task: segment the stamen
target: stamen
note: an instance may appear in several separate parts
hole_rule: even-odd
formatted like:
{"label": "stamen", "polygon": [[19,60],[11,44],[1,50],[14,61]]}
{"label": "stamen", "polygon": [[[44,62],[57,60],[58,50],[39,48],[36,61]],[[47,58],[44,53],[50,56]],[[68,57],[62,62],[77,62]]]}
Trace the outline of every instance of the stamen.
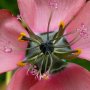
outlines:
{"label": "stamen", "polygon": [[38,53],[38,55],[30,57],[28,57],[28,60],[27,58],[26,62],[30,62],[30,63],[34,64],[38,61],[40,61],[37,59],[43,55],[42,53]]}
{"label": "stamen", "polygon": [[25,23],[25,21],[21,18],[19,19],[22,24],[29,34],[31,39],[40,44],[42,43],[40,42],[43,42],[42,38],[41,38],[32,31],[34,30],[30,30],[32,29]]}
{"label": "stamen", "polygon": [[49,75],[46,73],[45,73],[40,77],[43,79],[48,80],[49,79]]}
{"label": "stamen", "polygon": [[43,64],[44,62],[44,57],[42,57],[43,59],[42,59],[39,71],[38,71],[36,76],[38,76],[41,80],[42,72]]}
{"label": "stamen", "polygon": [[63,21],[61,21],[59,25],[60,28],[61,26],[64,30],[65,25]]}
{"label": "stamen", "polygon": [[58,32],[56,32],[52,40],[55,45],[62,37],[64,33],[65,29],[64,28],[65,26],[63,21],[61,22],[60,23]]}
{"label": "stamen", "polygon": [[17,66],[24,67],[22,66],[26,66],[26,63],[22,62],[24,61],[19,61],[17,64]]}
{"label": "stamen", "polygon": [[61,50],[61,52],[56,50],[53,52],[55,53],[64,55],[62,54],[70,54],[78,52],[77,50],[68,50],[70,51]]}
{"label": "stamen", "polygon": [[88,30],[83,23],[82,25],[81,23],[81,27],[76,29],[77,30],[75,30],[77,34],[74,38],[74,39],[69,42],[70,46],[74,44],[80,40],[82,38],[86,39],[87,37],[88,39]]}
{"label": "stamen", "polygon": [[[62,38],[71,34],[76,33],[77,30],[71,30],[73,31],[65,34],[63,33],[61,36],[59,35],[60,38],[59,37],[59,41],[60,39],[61,37]],[[58,38],[57,35],[58,31],[54,36],[52,40],[53,42],[54,43],[56,42],[54,41],[58,39]],[[65,28],[64,29],[65,31]],[[60,32],[59,31],[59,33],[60,33]]]}
{"label": "stamen", "polygon": [[69,47],[71,45],[61,45],[57,46],[52,46],[55,48],[60,48]]}
{"label": "stamen", "polygon": [[83,52],[82,51],[81,49],[77,49],[77,52],[74,54],[78,56],[79,55]]}
{"label": "stamen", "polygon": [[[38,66],[37,66],[36,61],[40,62],[38,61],[40,60],[36,60],[34,64],[30,66],[34,66],[35,63],[36,65],[36,67],[33,67],[29,68],[30,71],[31,69],[32,74],[36,76],[35,77],[40,79],[41,81],[42,77],[41,78],[42,74],[42,71],[44,60],[45,57],[42,56],[43,59],[42,59],[40,63],[41,63],[39,68]],[[38,70],[35,68],[37,67],[38,68],[40,69]],[[36,59],[37,59],[37,58],[36,57]]]}
{"label": "stamen", "polygon": [[53,64],[53,60],[51,54],[48,52],[50,59],[50,65],[48,71],[50,73],[52,72],[50,72]]}
{"label": "stamen", "polygon": [[41,45],[37,45],[37,46],[29,48],[26,48],[26,50],[31,50],[36,48],[40,46]]}
{"label": "stamen", "polygon": [[70,47],[71,46],[77,42],[82,38],[80,36],[79,38],[79,33],[77,33],[77,34],[69,43]]}
{"label": "stamen", "polygon": [[66,56],[64,58],[68,60],[70,60],[76,58],[81,54],[81,50],[79,49],[75,50],[73,50],[71,54],[64,55]]}
{"label": "stamen", "polygon": [[49,39],[49,30],[52,17],[53,12],[51,12],[50,15],[47,28],[47,42]]}
{"label": "stamen", "polygon": [[36,75],[38,71],[37,70],[35,65],[31,65],[31,63],[28,70],[27,69],[27,74],[29,74],[29,71],[32,75]]}
{"label": "stamen", "polygon": [[24,32],[21,32],[19,37],[18,38],[19,41],[28,41],[23,39],[23,37],[26,37],[26,34]]}
{"label": "stamen", "polygon": [[19,41],[32,41],[38,44],[39,44],[41,43],[37,40],[31,37],[30,38],[26,36],[26,34],[22,32],[21,34],[20,32],[20,36],[18,38]]}
{"label": "stamen", "polygon": [[48,56],[49,55],[45,55],[46,59],[44,60],[46,60],[45,65],[45,73],[47,71],[48,63],[48,59],[49,61]]}
{"label": "stamen", "polygon": [[73,30],[70,32],[62,35],[62,37],[64,37],[70,35],[77,32],[77,30]]}

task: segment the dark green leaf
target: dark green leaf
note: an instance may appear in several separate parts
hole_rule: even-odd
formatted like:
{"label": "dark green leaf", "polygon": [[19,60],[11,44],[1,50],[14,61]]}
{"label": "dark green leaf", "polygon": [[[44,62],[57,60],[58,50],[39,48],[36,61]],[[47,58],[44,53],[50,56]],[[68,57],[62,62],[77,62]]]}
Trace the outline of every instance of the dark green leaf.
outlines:
{"label": "dark green leaf", "polygon": [[77,64],[85,68],[90,71],[90,61],[83,59],[77,58],[69,61],[68,59],[68,62],[72,62]]}

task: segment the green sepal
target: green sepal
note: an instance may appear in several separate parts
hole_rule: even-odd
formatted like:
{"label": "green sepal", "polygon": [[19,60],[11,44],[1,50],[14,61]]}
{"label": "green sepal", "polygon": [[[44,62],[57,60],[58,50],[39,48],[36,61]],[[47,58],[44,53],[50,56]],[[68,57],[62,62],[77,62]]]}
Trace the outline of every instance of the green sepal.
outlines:
{"label": "green sepal", "polygon": [[79,65],[90,71],[90,61],[84,59],[76,58],[77,59],[70,60],[66,60],[67,62],[71,62]]}

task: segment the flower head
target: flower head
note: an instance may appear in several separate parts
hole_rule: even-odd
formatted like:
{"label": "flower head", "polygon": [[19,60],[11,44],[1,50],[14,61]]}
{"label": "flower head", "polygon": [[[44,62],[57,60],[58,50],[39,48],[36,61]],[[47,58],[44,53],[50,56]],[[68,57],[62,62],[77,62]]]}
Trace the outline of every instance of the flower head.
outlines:
{"label": "flower head", "polygon": [[[14,55],[15,57],[13,60],[15,60],[15,64],[11,60],[10,65],[11,63],[11,68],[8,69],[12,69],[16,67],[16,65],[21,67],[24,66],[24,67],[18,70],[13,77],[13,78],[9,86],[8,90],[14,89],[17,90],[37,90],[45,90],[60,89],[64,90],[68,89],[77,89],[90,88],[89,84],[90,82],[90,74],[88,71],[81,67],[75,64],[69,63],[66,61],[73,59],[77,57],[88,59],[87,53],[89,52],[86,47],[85,43],[90,41],[89,40],[89,20],[87,20],[89,16],[89,13],[88,8],[90,8],[90,4],[89,0],[86,4],[85,0],[79,0],[75,1],[71,0],[44,0],[46,1],[40,0],[27,0],[29,1],[22,0],[18,0],[18,3],[20,11],[20,17],[17,19],[6,11],[2,10],[0,12],[1,18],[3,22],[0,22],[1,30],[5,30],[0,34],[4,34],[7,28],[6,35],[10,38],[6,41],[11,41],[10,46],[14,48],[10,48],[6,49],[5,50],[10,53],[9,59],[10,58]],[[12,31],[12,37],[8,36]],[[5,70],[1,69],[2,70],[1,72],[8,70],[5,67]],[[18,79],[19,77],[20,81],[18,82],[14,80]],[[2,42],[2,46],[5,46],[7,44],[3,43]],[[1,36],[6,39],[5,34]],[[6,58],[2,56],[0,56],[4,58],[6,64]],[[82,81],[84,77],[85,80],[84,79],[84,84]],[[17,86],[13,84],[18,83]],[[89,77],[89,80],[86,78],[85,77]],[[75,82],[72,84],[73,79]],[[11,54],[13,50],[14,54]],[[78,85],[78,81],[80,85],[79,87]],[[15,66],[12,66],[12,62],[14,65]],[[4,39],[0,38],[2,39],[4,43]],[[89,47],[89,44],[86,45]],[[13,27],[17,25],[15,28]],[[84,40],[82,39],[86,39],[86,41]],[[10,31],[10,33],[7,32]],[[2,52],[2,47],[1,50]],[[23,55],[21,56],[18,55]],[[21,61],[18,60],[23,60]],[[69,80],[69,85],[68,83]]]}

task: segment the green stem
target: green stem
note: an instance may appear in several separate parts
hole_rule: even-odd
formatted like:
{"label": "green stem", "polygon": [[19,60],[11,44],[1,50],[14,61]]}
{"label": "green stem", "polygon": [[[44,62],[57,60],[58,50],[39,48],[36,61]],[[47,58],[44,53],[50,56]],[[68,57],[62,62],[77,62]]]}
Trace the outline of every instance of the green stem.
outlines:
{"label": "green stem", "polygon": [[10,81],[12,76],[12,71],[8,72],[6,74],[6,84],[7,86]]}

